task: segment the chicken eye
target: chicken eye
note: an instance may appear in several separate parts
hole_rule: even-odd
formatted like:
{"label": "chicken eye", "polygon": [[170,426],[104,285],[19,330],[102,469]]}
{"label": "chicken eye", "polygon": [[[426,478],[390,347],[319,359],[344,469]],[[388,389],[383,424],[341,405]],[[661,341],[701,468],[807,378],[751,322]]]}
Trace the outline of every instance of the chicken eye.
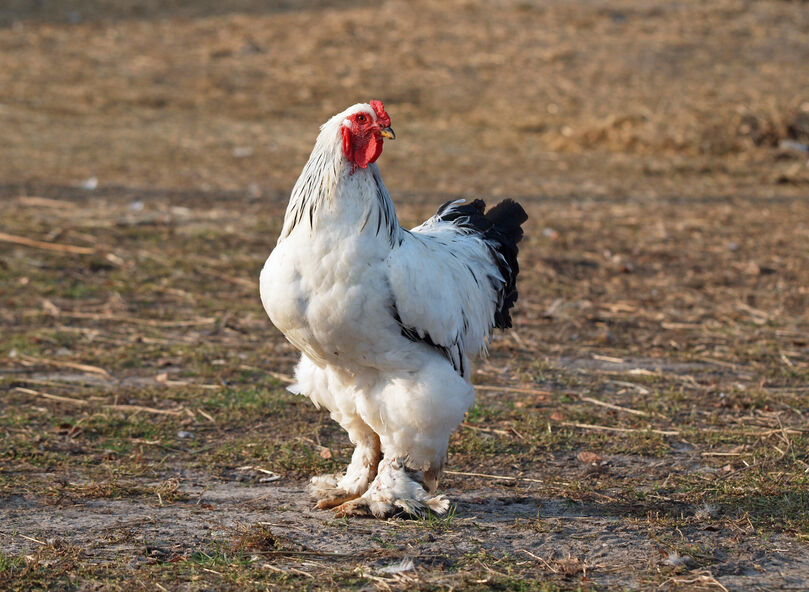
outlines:
{"label": "chicken eye", "polygon": [[360,123],[362,123],[366,122],[367,118],[364,114],[359,114],[357,117],[357,121]]}

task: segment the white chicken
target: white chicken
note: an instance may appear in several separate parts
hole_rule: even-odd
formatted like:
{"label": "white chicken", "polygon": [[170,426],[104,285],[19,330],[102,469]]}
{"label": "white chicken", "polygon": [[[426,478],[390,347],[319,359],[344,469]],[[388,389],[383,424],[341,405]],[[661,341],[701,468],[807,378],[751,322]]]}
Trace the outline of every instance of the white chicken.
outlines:
{"label": "white chicken", "polygon": [[290,391],[309,396],[316,406],[325,407],[346,431],[355,449],[345,474],[314,476],[310,489],[320,508],[335,508],[339,515],[419,515],[429,508],[440,515],[448,510],[449,500],[435,492],[446,458],[449,438],[473,402],[474,390],[470,380],[469,356],[484,352],[492,329],[511,327],[509,310],[516,300],[517,247],[527,215],[520,205],[507,199],[485,213],[482,200],[446,202],[431,219],[409,231],[401,227],[375,161],[381,154],[384,138],[395,138],[389,117],[380,101],[354,105],[324,123],[310,157],[292,191],[280,236],[260,275],[261,300],[272,322],[302,354]]}

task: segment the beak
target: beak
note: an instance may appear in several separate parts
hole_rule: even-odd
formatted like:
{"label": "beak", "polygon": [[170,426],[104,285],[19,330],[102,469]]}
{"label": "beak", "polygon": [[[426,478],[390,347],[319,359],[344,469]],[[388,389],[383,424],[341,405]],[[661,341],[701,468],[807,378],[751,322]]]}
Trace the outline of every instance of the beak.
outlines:
{"label": "beak", "polygon": [[389,126],[388,127],[382,128],[380,130],[381,136],[384,138],[393,139],[397,138],[396,137],[394,130]]}

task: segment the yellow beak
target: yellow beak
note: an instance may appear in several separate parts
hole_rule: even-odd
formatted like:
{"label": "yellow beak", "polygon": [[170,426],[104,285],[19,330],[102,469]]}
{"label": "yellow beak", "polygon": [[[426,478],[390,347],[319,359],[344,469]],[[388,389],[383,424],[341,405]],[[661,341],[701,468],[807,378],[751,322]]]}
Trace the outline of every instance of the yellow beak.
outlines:
{"label": "yellow beak", "polygon": [[380,132],[382,137],[384,138],[391,139],[395,139],[396,137],[394,130],[389,126],[387,126],[389,127],[381,128]]}

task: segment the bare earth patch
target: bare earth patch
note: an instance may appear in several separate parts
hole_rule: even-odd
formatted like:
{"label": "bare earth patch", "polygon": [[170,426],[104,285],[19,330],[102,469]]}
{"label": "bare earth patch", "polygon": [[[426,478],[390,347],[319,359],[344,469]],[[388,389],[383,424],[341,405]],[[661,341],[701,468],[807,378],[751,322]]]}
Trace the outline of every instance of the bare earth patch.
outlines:
{"label": "bare earth patch", "polygon": [[[660,532],[642,516],[632,520],[632,510],[608,503],[575,504],[566,500],[545,498],[530,487],[465,489],[455,491],[455,517],[424,522],[327,519],[322,511],[313,511],[302,486],[258,486],[234,482],[223,483],[211,475],[201,474],[183,479],[182,491],[194,501],[160,506],[152,500],[106,499],[45,505],[19,498],[10,498],[2,516],[4,528],[37,535],[40,543],[19,537],[11,540],[6,552],[47,556],[48,550],[74,546],[81,548],[84,567],[104,566],[121,557],[131,557],[126,567],[136,573],[154,565],[219,558],[227,571],[227,551],[245,553],[244,562],[252,569],[292,575],[330,577],[342,570],[360,570],[388,585],[416,583],[427,579],[440,587],[458,586],[470,575],[451,568],[461,562],[467,570],[481,570],[479,584],[501,582],[508,579],[548,578],[565,581],[594,581],[605,587],[638,587],[637,568],[670,570],[679,566],[689,567],[689,577],[672,575],[668,583],[720,582],[727,587],[743,589],[755,584],[780,589],[802,589],[809,560],[803,547],[788,536],[751,537],[744,527],[721,526],[709,516],[693,516],[701,508],[690,508],[689,524],[681,527],[681,540],[665,542],[668,533]],[[414,560],[413,568],[402,572],[404,583],[386,574],[385,569],[400,564],[403,558]]]}

